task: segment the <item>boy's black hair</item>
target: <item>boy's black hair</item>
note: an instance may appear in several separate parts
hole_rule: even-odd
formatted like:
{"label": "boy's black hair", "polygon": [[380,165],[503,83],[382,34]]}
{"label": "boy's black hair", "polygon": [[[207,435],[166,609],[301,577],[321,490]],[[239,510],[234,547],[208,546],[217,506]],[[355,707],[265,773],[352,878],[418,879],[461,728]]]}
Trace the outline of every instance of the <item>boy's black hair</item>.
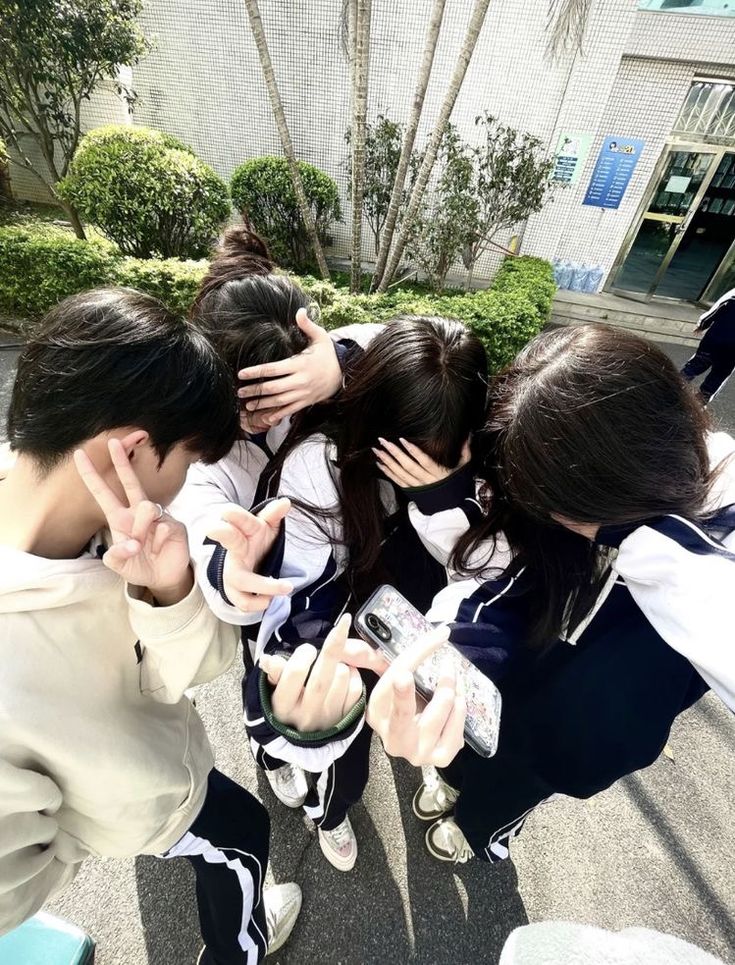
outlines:
{"label": "boy's black hair", "polygon": [[146,430],[161,462],[173,446],[182,442],[205,462],[215,462],[229,451],[239,434],[238,406],[229,372],[208,340],[196,327],[170,313],[160,301],[130,289],[98,289],[67,298],[48,314],[19,359],[7,420],[8,437],[13,450],[34,457],[42,472],[48,472],[82,443],[105,431],[128,426]]}

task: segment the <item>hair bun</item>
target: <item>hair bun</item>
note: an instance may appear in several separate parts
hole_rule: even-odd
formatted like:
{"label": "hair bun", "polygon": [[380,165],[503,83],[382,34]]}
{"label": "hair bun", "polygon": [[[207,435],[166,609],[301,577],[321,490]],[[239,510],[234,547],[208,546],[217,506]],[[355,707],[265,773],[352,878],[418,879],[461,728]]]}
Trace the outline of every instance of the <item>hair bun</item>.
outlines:
{"label": "hair bun", "polygon": [[216,262],[225,259],[229,262],[238,261],[242,264],[241,275],[254,274],[270,274],[274,268],[274,263],[266,242],[256,233],[245,225],[236,225],[227,229],[220,240],[215,257]]}

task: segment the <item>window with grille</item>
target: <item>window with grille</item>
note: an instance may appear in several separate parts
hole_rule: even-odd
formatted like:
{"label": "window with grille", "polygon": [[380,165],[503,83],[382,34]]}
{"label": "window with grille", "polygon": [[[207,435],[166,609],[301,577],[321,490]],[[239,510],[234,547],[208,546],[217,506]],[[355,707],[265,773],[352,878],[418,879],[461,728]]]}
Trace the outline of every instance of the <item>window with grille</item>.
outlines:
{"label": "window with grille", "polygon": [[721,142],[735,142],[735,84],[697,81],[691,87],[673,128],[675,134],[695,135]]}

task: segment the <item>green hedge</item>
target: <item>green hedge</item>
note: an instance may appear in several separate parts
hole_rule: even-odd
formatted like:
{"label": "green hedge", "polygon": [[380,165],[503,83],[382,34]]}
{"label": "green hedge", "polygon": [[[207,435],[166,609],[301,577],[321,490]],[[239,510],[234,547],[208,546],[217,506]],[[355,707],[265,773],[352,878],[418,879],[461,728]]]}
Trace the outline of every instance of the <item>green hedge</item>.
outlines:
{"label": "green hedge", "polygon": [[110,283],[116,261],[113,250],[103,242],[78,240],[66,230],[49,225],[38,225],[26,227],[0,227],[0,311],[14,318],[37,318],[63,298],[78,292]]}
{"label": "green hedge", "polygon": [[[99,285],[125,285],[155,295],[180,315],[187,312],[207,268],[207,261],[143,259],[121,256],[108,242],[98,238],[86,242],[75,239],[69,232],[53,225],[39,225],[31,227],[0,227],[0,313],[15,318],[35,319],[66,296]],[[347,290],[309,276],[294,278],[320,307],[322,323],[330,330],[348,324],[388,320],[402,313],[453,317],[464,321],[485,343],[491,372],[497,370],[513,358],[526,342],[541,330],[548,318],[555,287],[549,262],[524,256],[505,260],[490,289],[471,292],[449,292],[438,296],[415,288],[396,288],[383,295],[351,295]]]}
{"label": "green hedge", "polygon": [[498,272],[490,289],[468,292],[450,292],[440,295],[403,288],[381,295],[354,295],[327,282],[307,277],[298,281],[320,306],[323,325],[330,329],[357,322],[386,321],[400,314],[412,314],[449,317],[464,321],[485,344],[490,370],[497,371],[510,361],[525,344],[541,330],[549,318],[553,296],[556,290],[551,265],[542,259],[525,256],[506,259]]}

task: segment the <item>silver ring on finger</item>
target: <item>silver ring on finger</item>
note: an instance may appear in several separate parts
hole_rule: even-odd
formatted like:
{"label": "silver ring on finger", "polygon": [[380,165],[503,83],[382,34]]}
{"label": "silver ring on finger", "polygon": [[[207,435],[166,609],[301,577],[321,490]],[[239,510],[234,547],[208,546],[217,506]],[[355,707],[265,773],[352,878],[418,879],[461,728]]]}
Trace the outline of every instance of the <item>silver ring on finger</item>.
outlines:
{"label": "silver ring on finger", "polygon": [[154,518],[154,521],[159,521],[164,515],[165,511],[163,507],[159,502],[154,504],[157,508],[157,514]]}

